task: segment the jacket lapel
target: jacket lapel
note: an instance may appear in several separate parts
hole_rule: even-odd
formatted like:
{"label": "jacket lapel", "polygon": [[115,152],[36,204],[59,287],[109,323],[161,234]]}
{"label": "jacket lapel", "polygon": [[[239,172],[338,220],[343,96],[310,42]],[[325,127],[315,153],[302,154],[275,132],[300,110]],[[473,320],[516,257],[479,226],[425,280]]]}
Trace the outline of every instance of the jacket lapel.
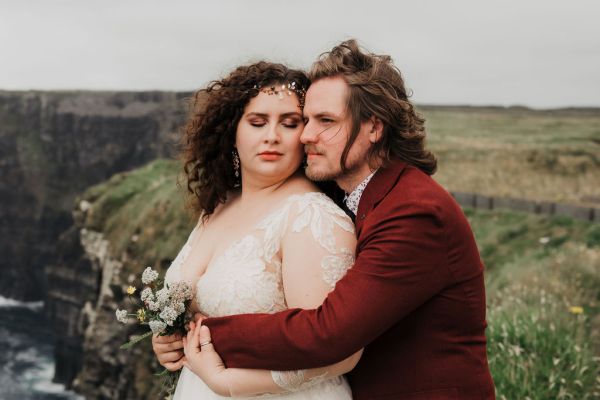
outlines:
{"label": "jacket lapel", "polygon": [[394,160],[388,166],[379,168],[365,189],[360,199],[355,223],[356,223],[357,238],[360,234],[364,221],[369,213],[389,192],[395,185],[407,164],[402,161]]}

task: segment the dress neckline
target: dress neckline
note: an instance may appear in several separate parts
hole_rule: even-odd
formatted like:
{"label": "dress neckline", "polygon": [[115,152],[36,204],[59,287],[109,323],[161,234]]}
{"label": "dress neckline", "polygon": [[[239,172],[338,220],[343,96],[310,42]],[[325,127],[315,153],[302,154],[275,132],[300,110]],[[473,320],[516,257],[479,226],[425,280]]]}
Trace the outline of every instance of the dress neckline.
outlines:
{"label": "dress neckline", "polygon": [[[319,195],[328,196],[323,193],[324,192],[312,191],[311,192],[297,193],[292,194],[286,197],[279,203],[276,206],[273,210],[268,212],[257,221],[248,232],[243,234],[236,239],[231,241],[228,245],[224,247],[222,251],[217,254],[219,255],[213,255],[207,263],[203,273],[198,279],[199,282],[207,272],[211,265],[213,264],[225,255],[229,249],[230,249],[235,245],[246,239],[247,237],[252,236],[263,222],[274,215],[286,206],[291,200],[305,196],[312,195]],[[190,243],[190,249],[180,263],[179,268],[180,277],[183,275],[183,265],[191,252],[192,250]],[[201,224],[197,224],[193,230],[190,238],[190,242],[194,241]]]}

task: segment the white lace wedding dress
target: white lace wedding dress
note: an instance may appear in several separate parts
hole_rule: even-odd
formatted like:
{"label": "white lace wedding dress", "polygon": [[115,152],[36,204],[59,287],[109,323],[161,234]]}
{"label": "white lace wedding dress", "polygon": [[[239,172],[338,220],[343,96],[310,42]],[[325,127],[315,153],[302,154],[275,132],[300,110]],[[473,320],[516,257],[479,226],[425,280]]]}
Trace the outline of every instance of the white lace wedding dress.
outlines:
{"label": "white lace wedding dress", "polygon": [[[232,243],[224,252],[213,260],[197,283],[195,300],[201,312],[210,317],[247,313],[274,313],[288,308],[283,289],[280,250],[281,239],[286,231],[301,233],[309,229],[310,235],[304,237],[314,241],[314,246],[325,250],[321,262],[322,278],[332,289],[353,262],[353,249],[338,248],[333,229],[342,229],[349,232],[355,231],[352,221],[329,197],[321,193],[312,192],[289,197],[258,223],[248,234]],[[297,385],[298,377],[302,377],[302,371],[283,372],[271,371],[272,377],[277,384],[288,391],[282,394],[258,396],[285,400],[332,399],[351,399],[351,391],[344,377],[319,378]],[[174,396],[174,400],[223,399],[215,393],[196,375],[184,367],[180,376]],[[185,244],[167,271],[166,282],[181,281],[181,266],[191,250],[191,244],[198,228],[194,228]]]}

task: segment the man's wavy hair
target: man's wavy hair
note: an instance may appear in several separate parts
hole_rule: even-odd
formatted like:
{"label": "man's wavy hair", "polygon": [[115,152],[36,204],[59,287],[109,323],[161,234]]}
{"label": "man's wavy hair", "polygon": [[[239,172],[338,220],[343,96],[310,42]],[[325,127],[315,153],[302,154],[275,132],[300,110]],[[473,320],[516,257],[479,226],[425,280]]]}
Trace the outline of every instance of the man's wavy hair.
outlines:
{"label": "man's wavy hair", "polygon": [[228,192],[240,184],[240,179],[235,177],[233,165],[233,152],[237,127],[245,108],[252,98],[258,95],[260,87],[296,82],[296,86],[306,89],[310,83],[305,72],[288,68],[282,64],[261,61],[256,63],[238,67],[223,79],[211,82],[207,87],[196,92],[192,99],[191,115],[184,129],[182,156],[188,192],[193,196],[190,204],[194,210],[206,219],[212,214],[219,203],[224,203]]}
{"label": "man's wavy hair", "polygon": [[425,136],[424,119],[418,114],[410,101],[400,72],[389,55],[378,55],[361,50],[356,40],[352,39],[341,43],[329,52],[323,53],[313,65],[309,74],[311,82],[324,78],[341,76],[349,86],[349,95],[347,101],[347,108],[352,122],[350,135],[341,157],[340,164],[343,172],[347,171],[346,162],[349,151],[358,136],[360,124],[373,116],[382,121],[384,127],[381,139],[371,147],[368,157],[370,163],[379,158],[386,164],[395,159],[400,159],[431,175],[436,171],[437,161],[433,153],[425,149]]}

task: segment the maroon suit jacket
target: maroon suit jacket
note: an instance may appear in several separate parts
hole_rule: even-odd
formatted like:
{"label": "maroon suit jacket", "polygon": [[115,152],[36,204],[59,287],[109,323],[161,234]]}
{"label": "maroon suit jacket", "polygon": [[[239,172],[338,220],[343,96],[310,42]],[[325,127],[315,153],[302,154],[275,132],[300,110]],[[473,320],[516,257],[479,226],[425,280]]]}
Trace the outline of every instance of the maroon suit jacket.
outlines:
{"label": "maroon suit jacket", "polygon": [[204,323],[210,328],[215,347],[228,367],[255,368],[274,370],[304,369],[332,364],[365,347],[361,360],[348,377],[355,399],[495,399],[494,387],[487,363],[485,328],[486,310],[483,267],[471,229],[462,211],[450,194],[422,171],[397,160],[386,168],[380,168],[366,188],[360,201],[356,221],[357,239],[356,262],[318,309],[310,310],[292,309],[274,314],[250,314],[207,319]]}

